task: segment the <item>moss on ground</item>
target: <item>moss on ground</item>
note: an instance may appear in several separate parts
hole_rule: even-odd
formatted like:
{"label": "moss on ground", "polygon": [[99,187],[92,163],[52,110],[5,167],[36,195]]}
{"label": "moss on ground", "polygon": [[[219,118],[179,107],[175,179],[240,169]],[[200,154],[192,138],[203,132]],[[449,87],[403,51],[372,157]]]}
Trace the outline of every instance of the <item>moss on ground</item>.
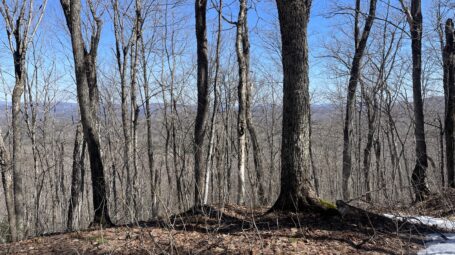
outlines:
{"label": "moss on ground", "polygon": [[328,209],[335,209],[335,210],[337,209],[336,205],[332,203],[329,201],[321,199],[319,199],[320,204],[324,207]]}

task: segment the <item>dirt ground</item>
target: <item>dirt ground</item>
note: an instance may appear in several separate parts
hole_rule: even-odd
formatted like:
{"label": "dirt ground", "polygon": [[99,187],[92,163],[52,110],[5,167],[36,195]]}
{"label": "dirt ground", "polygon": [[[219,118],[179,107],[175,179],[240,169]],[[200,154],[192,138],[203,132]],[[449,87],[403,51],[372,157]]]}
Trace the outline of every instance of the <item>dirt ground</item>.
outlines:
{"label": "dirt ground", "polygon": [[159,220],[127,226],[122,226],[99,230],[90,230],[39,237],[19,242],[0,245],[0,254],[412,254],[422,248],[422,235],[421,230],[398,223],[386,224],[379,219],[372,218],[366,219],[343,218],[339,216],[323,216],[315,214],[264,214],[265,210],[251,210],[243,207],[233,206],[226,206],[222,209],[217,209],[210,207],[199,208],[166,220]]}

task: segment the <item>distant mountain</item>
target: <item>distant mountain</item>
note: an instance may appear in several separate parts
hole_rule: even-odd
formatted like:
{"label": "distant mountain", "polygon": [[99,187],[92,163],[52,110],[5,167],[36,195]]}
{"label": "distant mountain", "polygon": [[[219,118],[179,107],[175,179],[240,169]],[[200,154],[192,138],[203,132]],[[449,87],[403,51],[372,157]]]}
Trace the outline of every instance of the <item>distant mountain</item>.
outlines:
{"label": "distant mountain", "polygon": [[[69,118],[76,117],[78,114],[79,108],[77,103],[75,102],[57,102],[48,110],[53,113],[53,115],[57,117],[58,118]],[[10,111],[11,107],[11,103],[8,103],[4,101],[0,101],[0,119],[4,118],[5,114],[4,114],[6,110]],[[158,103],[153,103],[152,105],[151,103],[152,112],[155,112],[163,108],[163,105]],[[42,114],[44,109],[42,105],[39,105],[40,109],[40,113]],[[116,104],[115,108],[120,112],[121,106]],[[140,111],[142,115],[144,113],[143,108],[141,107]]]}
{"label": "distant mountain", "polygon": [[[79,109],[77,102],[56,102],[50,110],[55,117],[59,119],[66,119],[77,118]],[[312,118],[315,119],[324,119],[330,115],[337,107],[335,105],[328,103],[311,104]],[[425,98],[425,104],[427,111],[434,112],[444,111],[444,97],[440,96],[434,96]],[[275,104],[260,104],[254,106],[252,109],[253,114],[256,116],[271,111],[274,106],[278,114],[282,109],[282,105]],[[0,120],[4,119],[6,115],[5,112],[6,110],[10,111],[11,104],[4,101],[0,101]],[[153,114],[158,114],[163,109],[164,105],[161,103],[152,103],[151,107]],[[177,108],[184,108],[196,111],[196,105],[177,105]],[[119,114],[121,110],[121,105],[117,103],[114,107]],[[140,115],[144,116],[144,108],[140,107]],[[41,109],[40,114],[42,114],[44,109]],[[233,106],[234,110],[237,106]]]}

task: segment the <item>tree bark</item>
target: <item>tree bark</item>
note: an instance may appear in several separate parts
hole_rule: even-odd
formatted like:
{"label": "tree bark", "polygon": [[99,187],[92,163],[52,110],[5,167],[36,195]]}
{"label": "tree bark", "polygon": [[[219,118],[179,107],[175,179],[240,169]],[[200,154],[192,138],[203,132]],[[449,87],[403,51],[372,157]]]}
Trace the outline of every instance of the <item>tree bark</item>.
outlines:
{"label": "tree bark", "polygon": [[410,10],[405,6],[403,0],[400,0],[403,10],[406,14],[410,29],[411,37],[412,61],[412,66],[413,100],[415,125],[414,129],[415,139],[415,143],[416,161],[414,169],[411,176],[411,182],[414,192],[416,201],[423,201],[430,193],[426,180],[426,175],[428,164],[428,158],[426,144],[423,107],[422,90],[422,43],[423,19],[421,9],[421,0],[412,0]]}
{"label": "tree bark", "polygon": [[253,150],[254,164],[257,176],[258,194],[260,203],[263,204],[265,199],[264,189],[262,181],[263,169],[261,150],[251,115],[252,85],[249,78],[250,66],[250,47],[248,25],[247,19],[248,11],[247,7],[248,1],[246,0],[240,0],[240,5],[238,19],[236,25],[237,29],[236,40],[236,48],[239,71],[238,96],[239,101],[238,122],[238,127],[237,125],[239,150],[238,154],[239,162],[239,188],[238,201],[240,204],[244,202],[245,188],[245,171],[247,162],[246,157],[247,143],[246,134],[248,133],[251,139]]}
{"label": "tree bark", "polygon": [[131,88],[130,94],[131,100],[131,120],[132,142],[133,175],[132,181],[133,193],[132,199],[133,205],[133,209],[134,219],[137,220],[138,214],[139,209],[137,203],[138,197],[138,183],[137,185],[138,167],[137,162],[138,156],[137,141],[138,137],[137,132],[139,117],[140,110],[139,106],[137,102],[137,76],[138,54],[138,45],[140,37],[137,31],[142,26],[141,21],[142,17],[137,15],[140,14],[140,6],[138,6],[138,2],[140,5],[140,1],[136,1],[135,11],[136,15],[134,21],[134,26],[132,35],[133,39],[132,49],[130,55],[130,66]]}
{"label": "tree bark", "polygon": [[195,185],[194,204],[201,204],[202,202],[203,189],[205,181],[202,164],[203,162],[203,147],[205,132],[205,126],[208,113],[208,54],[207,31],[206,18],[207,0],[195,0],[195,19],[197,46],[197,113],[195,121],[194,138],[194,163]]}
{"label": "tree bark", "polygon": [[109,215],[106,191],[107,192],[103,165],[98,127],[98,118],[97,113],[99,100],[98,99],[99,95],[96,77],[96,63],[97,49],[99,42],[101,31],[102,22],[96,15],[91,1],[88,2],[96,24],[91,36],[90,45],[90,51],[86,49],[82,34],[81,25],[81,4],[80,0],[60,0],[62,6],[70,33],[72,44],[77,90],[77,94],[82,124],[85,138],[87,142],[90,162],[93,196],[94,217],[91,226],[113,226]]}
{"label": "tree bark", "polygon": [[[209,184],[212,177],[214,178],[213,168],[212,167],[214,159],[215,134],[216,128],[216,121],[217,117],[219,100],[218,91],[219,80],[220,62],[221,41],[222,25],[222,18],[223,2],[224,1],[220,0],[218,8],[218,27],[216,44],[215,61],[215,70],[213,90],[214,91],[213,110],[211,117],[210,124],[210,128],[209,145],[206,164],[206,175],[204,193],[204,204],[208,203]],[[214,188],[212,184],[212,188],[214,192]],[[219,177],[219,182],[222,179]]]}
{"label": "tree bark", "polygon": [[238,144],[238,165],[239,169],[238,180],[237,204],[244,204],[245,192],[245,182],[246,158],[247,141],[246,137],[247,129],[246,117],[247,107],[247,92],[248,82],[249,60],[249,42],[247,32],[247,0],[240,0],[240,5],[238,19],[236,26],[237,27],[236,38],[236,51],[237,55],[239,72],[238,91],[238,120],[237,124]]}
{"label": "tree bark", "polygon": [[307,210],[315,207],[320,208],[320,202],[313,190],[309,181],[310,169],[310,122],[309,124],[310,105],[308,67],[308,53],[307,28],[310,12],[311,0],[277,0],[279,18],[281,34],[283,74],[284,78],[283,87],[283,107],[281,161],[281,186],[279,196],[271,210],[284,210],[286,211]]}
{"label": "tree bark", "polygon": [[444,89],[446,102],[445,125],[446,162],[447,172],[447,182],[449,187],[455,188],[455,159],[454,155],[455,137],[454,131],[455,115],[455,58],[454,25],[452,19],[448,19],[445,26],[446,42],[443,53],[444,75]]}
{"label": "tree bark", "polygon": [[23,186],[23,172],[19,165],[19,155],[21,135],[20,129],[21,97],[24,91],[25,79],[24,80],[25,69],[25,54],[16,52],[14,59],[15,75],[16,82],[13,90],[12,101],[12,144],[13,142],[12,151],[12,159],[14,196],[17,230],[18,238],[19,240],[23,238],[25,223],[25,206]]}

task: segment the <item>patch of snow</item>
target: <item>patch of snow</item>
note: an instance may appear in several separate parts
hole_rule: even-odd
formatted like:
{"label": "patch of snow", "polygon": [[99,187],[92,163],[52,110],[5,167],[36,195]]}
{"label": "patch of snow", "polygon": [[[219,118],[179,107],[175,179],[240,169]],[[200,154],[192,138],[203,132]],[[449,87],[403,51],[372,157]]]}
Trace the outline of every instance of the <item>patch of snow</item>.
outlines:
{"label": "patch of snow", "polygon": [[388,217],[388,218],[400,220],[405,220],[411,223],[418,224],[423,224],[428,226],[437,227],[441,229],[444,229],[448,231],[455,231],[455,221],[452,221],[447,219],[441,218],[437,218],[426,216],[400,216],[389,214],[384,214],[384,216]]}
{"label": "patch of snow", "polygon": [[418,255],[451,255],[449,254],[455,255],[455,233],[451,233],[453,234],[445,234],[445,237],[449,238],[446,240],[439,235],[437,234],[433,234],[427,235],[425,242],[425,249],[422,250],[418,252]]}
{"label": "patch of snow", "polygon": [[430,234],[426,236],[425,241],[425,249],[418,252],[418,255],[455,255],[455,221],[450,220],[442,218],[437,218],[426,216],[400,216],[389,214],[383,214],[388,218],[400,220],[405,220],[409,222],[419,224],[423,224],[428,226],[437,227],[444,230],[448,233],[434,234]]}

